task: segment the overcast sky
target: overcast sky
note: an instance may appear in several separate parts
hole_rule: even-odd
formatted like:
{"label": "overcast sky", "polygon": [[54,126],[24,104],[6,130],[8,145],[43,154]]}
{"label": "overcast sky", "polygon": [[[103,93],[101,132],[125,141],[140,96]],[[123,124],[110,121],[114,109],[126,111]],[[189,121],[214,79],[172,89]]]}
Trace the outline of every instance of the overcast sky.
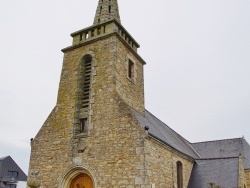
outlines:
{"label": "overcast sky", "polygon": [[[191,142],[242,137],[244,135],[247,141],[250,142],[250,6],[249,0],[127,0],[119,0],[120,13],[122,24],[138,42],[141,46],[138,52],[147,63],[145,67],[145,94],[146,108],[165,123]],[[27,174],[30,151],[30,138],[34,137],[55,105],[63,57],[61,49],[71,45],[72,40],[70,33],[92,25],[98,0],[62,0],[58,1],[44,0],[40,1],[28,0],[15,1],[11,0],[0,0],[0,7],[0,106],[0,157],[10,155]]]}

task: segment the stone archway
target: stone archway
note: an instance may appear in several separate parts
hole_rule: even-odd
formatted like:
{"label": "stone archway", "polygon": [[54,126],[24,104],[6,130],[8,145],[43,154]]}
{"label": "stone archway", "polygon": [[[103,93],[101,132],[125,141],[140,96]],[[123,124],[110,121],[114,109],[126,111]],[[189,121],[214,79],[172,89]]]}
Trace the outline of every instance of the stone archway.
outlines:
{"label": "stone archway", "polygon": [[70,188],[94,188],[93,186],[93,182],[91,178],[92,177],[90,177],[86,174],[81,174],[79,175],[73,179],[70,185]]}
{"label": "stone archway", "polygon": [[60,183],[59,188],[95,188],[96,186],[95,182],[96,182],[92,174],[86,167],[82,166],[75,166],[67,170],[67,172],[63,175]]}

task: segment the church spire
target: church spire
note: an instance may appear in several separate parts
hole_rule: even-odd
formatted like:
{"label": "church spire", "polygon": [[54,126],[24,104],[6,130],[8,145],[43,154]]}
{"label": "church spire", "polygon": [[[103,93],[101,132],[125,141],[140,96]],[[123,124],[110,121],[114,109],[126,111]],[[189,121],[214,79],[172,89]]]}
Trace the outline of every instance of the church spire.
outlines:
{"label": "church spire", "polygon": [[95,24],[101,23],[112,19],[115,19],[120,22],[119,10],[117,0],[99,0],[94,21],[94,25]]}

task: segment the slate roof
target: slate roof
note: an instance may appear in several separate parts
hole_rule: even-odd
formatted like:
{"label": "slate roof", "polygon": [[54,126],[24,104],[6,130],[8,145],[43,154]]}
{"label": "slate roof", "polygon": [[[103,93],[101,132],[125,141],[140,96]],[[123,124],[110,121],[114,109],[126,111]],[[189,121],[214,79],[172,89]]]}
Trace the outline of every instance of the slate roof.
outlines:
{"label": "slate roof", "polygon": [[3,160],[7,158],[8,157],[4,157],[0,158],[0,178],[1,176],[1,172]]}
{"label": "slate roof", "polygon": [[173,130],[168,126],[153,115],[149,112],[150,111],[145,110],[145,116],[143,116],[135,110],[131,109],[132,112],[136,117],[140,123],[143,127],[148,126],[149,128],[148,133],[149,131],[149,135],[157,139],[172,148],[194,159],[199,158],[199,156],[192,147],[189,142]]}
{"label": "slate roof", "polygon": [[18,172],[18,176],[17,180],[20,181],[27,181],[27,176],[22,170],[10,156],[6,156],[8,157],[4,157],[0,158],[0,179],[4,177],[7,177],[8,175],[8,171],[16,171]]}
{"label": "slate roof", "polygon": [[5,159],[6,158],[8,157],[1,157],[0,160],[1,161]]}
{"label": "slate roof", "polygon": [[189,142],[149,112],[150,111],[145,110],[145,116],[142,115],[135,110],[131,109],[131,111],[135,116],[141,125],[141,126],[149,128],[148,132],[149,136],[154,138],[167,145],[177,151],[185,155],[190,157],[196,161],[193,167],[188,188],[206,188],[211,187],[210,183],[214,183],[218,186],[225,188],[234,188],[238,186],[238,180],[239,156],[241,153],[243,160],[245,169],[250,169],[250,146],[244,138],[241,138],[222,140],[194,143]]}
{"label": "slate roof", "polygon": [[235,138],[237,139],[232,139],[213,141],[205,142],[193,143],[191,144],[194,149],[198,152],[202,159],[203,158],[218,158],[233,157],[237,157],[241,154],[243,158],[244,164],[244,168],[246,169],[250,169],[250,146],[244,138]]}
{"label": "slate roof", "polygon": [[0,188],[6,188],[6,187],[3,182],[0,182]]}
{"label": "slate roof", "polygon": [[238,187],[238,160],[237,156],[232,158],[208,159],[204,160],[197,160],[193,168],[191,176],[189,183],[188,188],[206,188],[211,187],[209,183],[214,183],[218,186],[222,187],[223,188],[234,188]]}

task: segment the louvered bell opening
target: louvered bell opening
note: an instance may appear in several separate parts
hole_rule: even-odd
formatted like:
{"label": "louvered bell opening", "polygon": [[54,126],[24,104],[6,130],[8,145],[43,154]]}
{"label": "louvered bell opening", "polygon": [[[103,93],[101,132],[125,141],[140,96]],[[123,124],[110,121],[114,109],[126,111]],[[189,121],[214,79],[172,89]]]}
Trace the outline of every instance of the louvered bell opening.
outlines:
{"label": "louvered bell opening", "polygon": [[84,77],[83,92],[82,104],[82,108],[88,108],[89,106],[89,100],[90,90],[90,86],[91,70],[91,60],[86,60],[85,65]]}

